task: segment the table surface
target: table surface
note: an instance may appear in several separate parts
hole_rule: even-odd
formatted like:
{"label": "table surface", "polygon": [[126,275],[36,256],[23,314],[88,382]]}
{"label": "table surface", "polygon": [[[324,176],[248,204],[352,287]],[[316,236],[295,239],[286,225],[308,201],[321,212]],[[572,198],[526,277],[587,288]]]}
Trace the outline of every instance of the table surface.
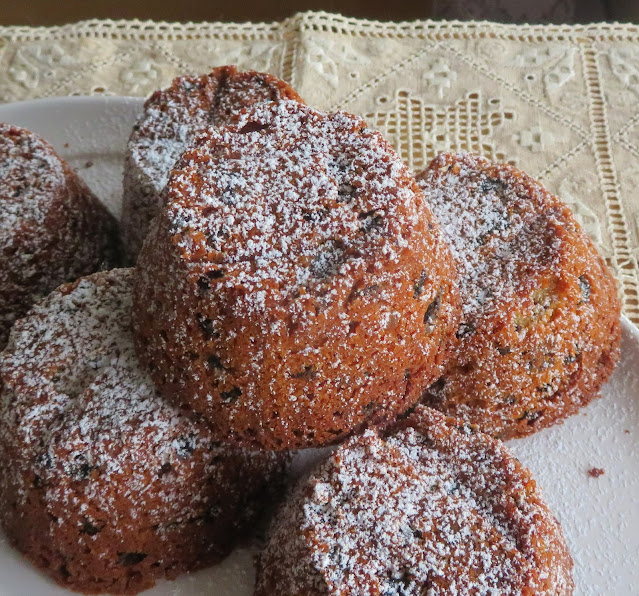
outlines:
{"label": "table surface", "polygon": [[639,26],[618,24],[568,25],[503,25],[492,23],[438,21],[383,23],[351,19],[324,13],[304,13],[275,24],[178,24],[131,21],[89,21],[53,28],[0,27],[0,102],[74,94],[145,95],[168,84],[176,74],[200,74],[217,65],[228,64],[270,72],[289,81],[309,104],[324,109],[345,109],[363,116],[392,142],[409,165],[419,171],[440,150],[467,150],[513,164],[529,173],[568,203],[613,269],[618,280],[626,316],[639,325],[639,103]]}

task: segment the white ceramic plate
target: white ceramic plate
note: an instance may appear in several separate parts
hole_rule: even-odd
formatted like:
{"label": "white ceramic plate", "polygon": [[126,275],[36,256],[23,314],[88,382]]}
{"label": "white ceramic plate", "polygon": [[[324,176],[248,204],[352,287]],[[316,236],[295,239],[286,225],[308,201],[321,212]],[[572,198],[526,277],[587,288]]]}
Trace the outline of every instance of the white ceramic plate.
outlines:
{"label": "white ceramic plate", "polygon": [[[561,522],[575,561],[575,579],[579,595],[639,595],[639,332],[628,320],[623,321],[622,361],[603,392],[603,397],[563,424],[540,432],[531,437],[510,442],[509,447],[533,472],[549,504]],[[43,136],[78,170],[95,192],[117,216],[120,211],[122,157],[129,132],[142,104],[141,99],[116,97],[73,97],[41,100],[0,106],[0,120],[25,127]],[[252,594],[252,552],[239,549],[221,565],[168,582],[161,582],[146,595],[248,596]],[[35,570],[5,543],[0,534],[0,596],[38,596],[68,594]],[[587,471],[596,467],[606,472],[595,479]]]}

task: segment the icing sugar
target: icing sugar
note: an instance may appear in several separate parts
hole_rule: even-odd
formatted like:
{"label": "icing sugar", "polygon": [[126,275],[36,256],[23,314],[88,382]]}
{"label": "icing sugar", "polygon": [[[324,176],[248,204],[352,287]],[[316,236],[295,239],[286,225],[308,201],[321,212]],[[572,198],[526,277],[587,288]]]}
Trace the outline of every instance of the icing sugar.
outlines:
{"label": "icing sugar", "polygon": [[[460,273],[463,309],[467,321],[495,311],[515,295],[518,290],[529,285],[534,272],[551,270],[557,263],[561,240],[551,225],[564,226],[564,220],[554,216],[553,208],[557,205],[550,195],[539,186],[522,191],[522,183],[507,169],[503,169],[482,157],[468,154],[440,154],[417,179],[449,242]],[[526,195],[526,199],[521,198],[522,192]]]}
{"label": "icing sugar", "polygon": [[[251,286],[251,276],[267,276],[271,283],[299,286],[342,272],[376,251],[389,263],[397,262],[400,253],[407,245],[411,227],[417,226],[420,201],[410,183],[408,170],[399,163],[391,147],[359,118],[345,113],[337,113],[328,117],[292,102],[283,102],[276,105],[262,105],[240,115],[236,124],[228,129],[207,131],[193,150],[186,152],[172,176],[166,195],[171,234],[175,235],[184,260],[198,262],[203,259],[222,266],[250,262],[254,264],[250,272],[241,267],[241,282]],[[400,218],[407,229],[399,233]]]}
{"label": "icing sugar", "polygon": [[[218,494],[235,494],[234,479],[225,475],[225,458],[235,454],[235,465],[263,466],[262,474],[275,473],[281,460],[269,453],[254,455],[222,446],[212,440],[206,426],[159,397],[148,374],[138,365],[130,330],[131,286],[134,270],[115,270],[86,278],[63,287],[46,298],[15,326],[0,367],[4,387],[0,404],[0,459],[12,462],[0,483],[17,482],[23,505],[30,496],[32,472],[40,479],[48,506],[59,511],[69,511],[70,524],[79,503],[90,504],[91,510],[112,521],[118,532],[117,520],[123,515],[149,519],[148,525],[182,522],[202,514]],[[216,478],[215,493],[206,488],[209,478]],[[188,482],[192,490],[185,495],[183,482]]]}
{"label": "icing sugar", "polygon": [[65,172],[61,161],[50,146],[37,136],[17,127],[0,123],[0,251],[11,245],[17,228],[25,226],[43,226],[52,203],[61,192],[65,192],[66,182]]}
{"label": "icing sugar", "polygon": [[[307,593],[312,585],[318,593],[341,595],[370,593],[390,596],[432,594],[521,594],[525,589],[537,594],[567,594],[572,585],[570,560],[558,525],[542,500],[529,473],[499,443],[466,427],[450,428],[441,415],[421,413],[426,427],[408,427],[385,438],[372,429],[342,445],[303,482],[276,520],[270,540],[261,558],[257,594],[296,594]],[[271,576],[279,579],[270,585]]]}

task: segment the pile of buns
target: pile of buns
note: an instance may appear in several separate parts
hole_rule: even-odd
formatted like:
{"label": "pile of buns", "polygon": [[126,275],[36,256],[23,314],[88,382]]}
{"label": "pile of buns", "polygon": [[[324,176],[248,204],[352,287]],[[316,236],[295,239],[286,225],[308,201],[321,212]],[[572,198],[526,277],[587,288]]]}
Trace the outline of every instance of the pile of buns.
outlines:
{"label": "pile of buns", "polygon": [[[8,341],[0,362],[0,518],[8,539],[34,564],[67,588],[81,592],[136,593],[166,578],[219,562],[267,516],[272,516],[264,550],[258,559],[256,595],[361,594],[572,594],[572,561],[560,529],[530,474],[498,440],[523,436],[561,421],[595,398],[620,357],[620,305],[612,273],[567,207],[522,171],[469,154],[440,153],[423,173],[412,173],[388,142],[359,117],[344,112],[326,113],[308,106],[289,85],[271,75],[226,66],[199,77],[183,76],[149,98],[132,132],[126,153],[122,220],[119,227],[90,190],[43,139],[10,125],[0,125],[0,343]],[[287,467],[295,451],[324,446],[333,447],[295,486],[287,486]]]}

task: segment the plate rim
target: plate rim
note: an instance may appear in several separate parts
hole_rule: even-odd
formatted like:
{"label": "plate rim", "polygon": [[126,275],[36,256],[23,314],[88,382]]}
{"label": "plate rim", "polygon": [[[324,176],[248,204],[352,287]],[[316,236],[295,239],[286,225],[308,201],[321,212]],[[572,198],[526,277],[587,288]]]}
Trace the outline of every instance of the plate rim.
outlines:
{"label": "plate rim", "polygon": [[[16,114],[18,110],[34,113],[42,110],[46,111],[53,109],[68,110],[85,105],[87,109],[107,109],[111,110],[119,105],[142,106],[146,98],[139,96],[109,95],[79,95],[77,96],[56,96],[39,98],[0,104],[0,121],[4,118],[4,113],[11,114]],[[626,315],[622,314],[620,318],[622,330],[627,340],[639,350],[639,326],[629,319]],[[634,369],[638,369],[639,361],[634,364],[629,365]],[[4,537],[2,532],[0,530],[0,537]],[[583,590],[585,586],[578,586]],[[3,593],[0,587],[0,594]],[[177,588],[177,584],[172,585]],[[605,587],[600,585],[600,589]]]}
{"label": "plate rim", "polygon": [[147,96],[109,95],[69,95],[67,96],[58,96],[42,97],[24,100],[2,103],[0,103],[0,111],[7,109],[17,109],[22,108],[26,109],[39,108],[58,103],[66,104],[81,103],[93,103],[97,104],[101,103],[118,102],[125,101],[133,103],[141,103],[147,100]]}

